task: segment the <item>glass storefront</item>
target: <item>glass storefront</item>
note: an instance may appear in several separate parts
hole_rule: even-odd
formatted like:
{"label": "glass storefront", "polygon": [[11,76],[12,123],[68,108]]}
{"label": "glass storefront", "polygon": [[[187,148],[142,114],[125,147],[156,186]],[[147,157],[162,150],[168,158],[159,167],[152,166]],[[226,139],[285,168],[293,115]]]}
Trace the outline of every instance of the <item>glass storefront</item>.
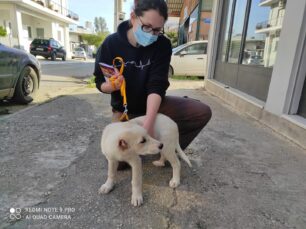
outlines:
{"label": "glass storefront", "polygon": [[227,62],[228,57],[227,59],[226,55],[228,52],[228,43],[229,34],[231,34],[230,27],[231,21],[231,17],[233,2],[233,0],[229,0],[228,5],[229,9],[227,11],[226,20],[226,24],[224,36],[224,39],[222,43],[224,45],[220,46],[222,47],[222,60],[223,62]]}
{"label": "glass storefront", "polygon": [[244,50],[243,57],[243,64],[252,65],[257,65],[265,67],[273,67],[275,61],[280,33],[281,28],[285,9],[280,2],[273,4],[269,7],[260,5],[261,0],[253,0],[251,7],[247,33]]}
{"label": "glass storefront", "polygon": [[[251,0],[249,4],[249,9],[246,9],[248,1],[244,0],[230,0],[229,2],[226,23],[226,31],[224,39],[224,43],[222,53],[222,59],[224,62],[248,65],[254,65],[266,67],[273,67],[276,57],[279,38],[285,10],[286,1],[282,0],[277,1],[261,0]],[[243,31],[246,30],[246,35],[243,41]],[[242,61],[238,60],[240,55],[242,56]],[[243,51],[240,47],[244,47]]]}
{"label": "glass storefront", "polygon": [[231,86],[256,97],[262,100],[266,100],[268,90],[274,63],[275,63],[284,14],[285,14],[286,0],[230,0],[225,2],[223,10],[222,26],[221,31],[216,69],[216,79]]}
{"label": "glass storefront", "polygon": [[238,63],[240,50],[241,49],[242,41],[243,26],[245,17],[246,5],[247,2],[244,0],[237,0],[236,3],[235,9],[234,20],[230,36],[230,42],[228,52],[228,62],[231,63]]}
{"label": "glass storefront", "polygon": [[188,41],[192,41],[196,40],[197,26],[198,21],[198,17],[199,7],[197,6],[193,11],[190,16],[189,23],[188,40]]}

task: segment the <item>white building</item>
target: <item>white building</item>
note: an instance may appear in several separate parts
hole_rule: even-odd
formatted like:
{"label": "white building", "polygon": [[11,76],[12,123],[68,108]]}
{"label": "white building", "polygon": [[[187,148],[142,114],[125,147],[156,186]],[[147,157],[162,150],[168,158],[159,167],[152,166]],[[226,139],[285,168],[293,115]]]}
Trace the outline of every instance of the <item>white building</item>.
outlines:
{"label": "white building", "polygon": [[274,47],[278,44],[280,36],[280,32],[282,28],[283,18],[284,20],[286,2],[283,0],[276,0],[274,1],[261,1],[259,4],[260,7],[268,7],[270,10],[269,17],[266,21],[258,23],[256,27],[256,32],[257,34],[261,33],[265,33],[266,35],[264,55],[263,57],[264,61],[264,66],[273,66],[275,62],[277,53],[277,49],[273,48]]}
{"label": "white building", "polygon": [[74,48],[80,47],[84,48],[88,56],[92,56],[92,55],[95,50],[95,49],[94,45],[88,45],[86,41],[83,40],[82,35],[91,35],[96,34],[93,32],[93,28],[92,23],[87,21],[86,23],[85,21],[85,27],[81,26],[73,27],[70,28],[70,33],[69,31],[70,37],[70,48],[71,52]]}
{"label": "white building", "polygon": [[67,0],[0,0],[0,25],[7,29],[7,37],[0,37],[0,42],[11,47],[17,47],[29,51],[29,46],[32,40],[36,38],[53,38],[59,41],[66,49],[68,55],[70,54],[69,33],[69,24],[77,24],[78,19],[78,15],[72,12],[67,9]]}

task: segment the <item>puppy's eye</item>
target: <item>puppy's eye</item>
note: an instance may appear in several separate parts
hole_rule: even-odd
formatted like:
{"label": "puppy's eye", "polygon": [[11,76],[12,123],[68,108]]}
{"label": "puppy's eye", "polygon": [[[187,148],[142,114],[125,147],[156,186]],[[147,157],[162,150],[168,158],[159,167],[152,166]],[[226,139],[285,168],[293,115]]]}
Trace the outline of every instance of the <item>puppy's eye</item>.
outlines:
{"label": "puppy's eye", "polygon": [[147,139],[143,138],[140,143],[142,144],[146,142],[146,140]]}

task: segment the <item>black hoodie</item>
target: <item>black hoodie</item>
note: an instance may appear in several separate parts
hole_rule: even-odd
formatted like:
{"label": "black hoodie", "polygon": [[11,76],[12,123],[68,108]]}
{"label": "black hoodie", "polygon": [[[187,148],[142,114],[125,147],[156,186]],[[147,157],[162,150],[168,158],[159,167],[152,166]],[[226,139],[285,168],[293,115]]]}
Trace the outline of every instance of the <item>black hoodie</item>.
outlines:
{"label": "black hoodie", "polygon": [[[145,114],[146,110],[147,95],[154,93],[158,94],[163,98],[169,85],[168,77],[168,73],[172,50],[170,41],[162,35],[158,37],[158,40],[152,44],[146,47],[133,47],[128,41],[127,36],[127,32],[130,26],[128,21],[123,21],[118,27],[118,32],[112,34],[107,37],[99,48],[97,53],[94,72],[96,85],[101,92],[101,85],[105,80],[102,72],[99,66],[100,61],[101,62],[112,65],[112,62],[115,57],[122,57],[125,63],[123,75],[126,81],[126,88],[128,108],[128,112],[132,114]],[[111,93],[111,106],[116,110],[122,112],[124,109],[122,105],[122,98],[119,91]]]}

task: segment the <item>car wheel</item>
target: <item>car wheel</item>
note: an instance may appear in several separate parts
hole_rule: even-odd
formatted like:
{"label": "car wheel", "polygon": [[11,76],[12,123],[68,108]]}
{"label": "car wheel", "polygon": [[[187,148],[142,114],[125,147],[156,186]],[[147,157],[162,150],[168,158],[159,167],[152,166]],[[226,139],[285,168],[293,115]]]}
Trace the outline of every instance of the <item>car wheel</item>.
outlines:
{"label": "car wheel", "polygon": [[66,56],[65,54],[62,58],[62,61],[66,61]]}
{"label": "car wheel", "polygon": [[38,89],[38,78],[36,73],[32,67],[26,66],[22,71],[18,80],[15,90],[14,99],[15,101],[23,104],[27,104],[33,101],[35,95]]}
{"label": "car wheel", "polygon": [[56,54],[53,52],[51,55],[51,60],[54,61],[56,60]]}
{"label": "car wheel", "polygon": [[174,73],[172,66],[169,66],[168,75],[168,77],[172,77]]}

